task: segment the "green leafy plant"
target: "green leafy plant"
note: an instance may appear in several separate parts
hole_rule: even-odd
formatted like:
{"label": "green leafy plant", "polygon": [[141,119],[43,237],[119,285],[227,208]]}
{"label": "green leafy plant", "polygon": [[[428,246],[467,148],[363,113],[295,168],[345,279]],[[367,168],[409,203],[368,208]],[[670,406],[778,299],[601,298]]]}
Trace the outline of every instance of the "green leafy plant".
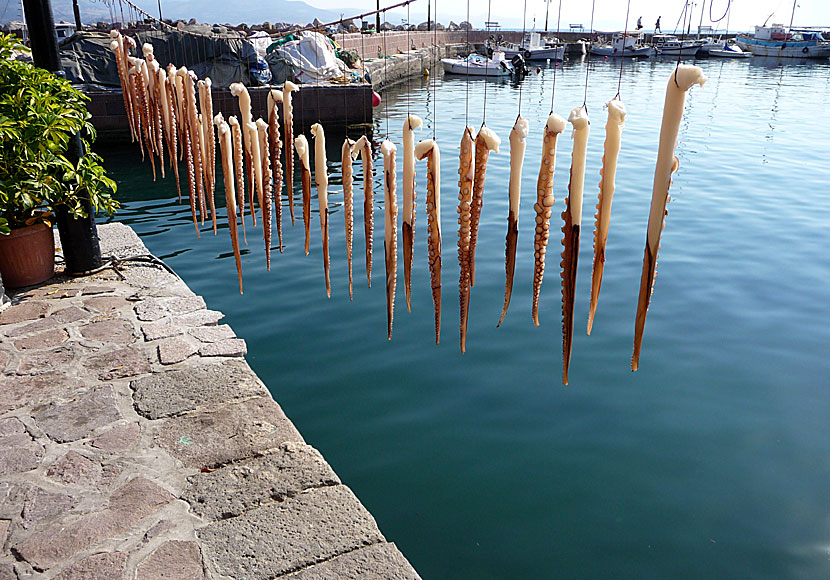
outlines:
{"label": "green leafy plant", "polygon": [[[94,211],[102,210],[111,215],[120,205],[112,196],[116,189],[114,181],[106,176],[101,158],[89,149],[96,136],[85,103],[89,98],[72,87],[69,82],[31,64],[15,60],[15,53],[29,51],[14,36],[0,34],[0,234],[7,234],[13,229],[39,222],[51,223],[54,210],[64,206],[71,216],[86,217],[85,200],[89,200]],[[74,163],[66,156],[70,141],[76,133],[80,135],[86,155]]]}

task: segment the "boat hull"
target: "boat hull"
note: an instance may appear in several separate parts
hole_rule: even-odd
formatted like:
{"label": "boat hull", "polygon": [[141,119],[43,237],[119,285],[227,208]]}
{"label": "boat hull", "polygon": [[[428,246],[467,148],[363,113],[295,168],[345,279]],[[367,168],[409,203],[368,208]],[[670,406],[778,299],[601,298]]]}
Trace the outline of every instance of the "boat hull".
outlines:
{"label": "boat hull", "polygon": [[442,66],[445,73],[452,74],[487,77],[509,76],[511,72],[499,65],[493,65],[485,67],[480,65],[467,64],[465,61],[458,59],[442,59]]}
{"label": "boat hull", "polygon": [[565,46],[560,46],[562,47],[539,49],[526,49],[504,48],[505,56],[508,59],[512,59],[515,55],[520,54],[527,61],[556,60],[560,61],[564,60]]}
{"label": "boat hull", "polygon": [[803,58],[818,59],[830,57],[830,45],[820,44],[815,41],[772,41],[762,40],[750,37],[739,37],[738,43],[743,50],[751,52],[754,56],[792,58]]}
{"label": "boat hull", "polygon": [[626,48],[624,52],[619,49],[616,49],[610,46],[595,46],[590,49],[591,55],[609,57],[622,57],[626,58],[643,57],[651,56],[653,49],[649,47]]}
{"label": "boat hull", "polygon": [[707,54],[711,57],[726,58],[748,58],[753,55],[749,52],[740,52],[732,50],[718,49],[712,49],[709,50]]}
{"label": "boat hull", "polygon": [[676,47],[656,48],[657,54],[661,56],[694,56],[698,53],[700,46],[688,46],[686,47]]}

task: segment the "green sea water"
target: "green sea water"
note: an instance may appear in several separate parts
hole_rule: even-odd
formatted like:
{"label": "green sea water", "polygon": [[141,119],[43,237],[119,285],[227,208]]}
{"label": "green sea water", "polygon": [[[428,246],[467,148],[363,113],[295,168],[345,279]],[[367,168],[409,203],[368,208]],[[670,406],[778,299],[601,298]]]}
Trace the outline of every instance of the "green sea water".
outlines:
{"label": "green sea water", "polygon": [[[325,298],[318,213],[312,215],[311,254],[304,256],[301,220],[292,228],[284,206],[284,254],[273,251],[271,271],[266,271],[261,229],[248,226],[243,258],[245,294],[240,297],[225,217],[215,238],[206,226],[197,241],[187,203],[177,204],[173,178],[154,183],[136,148],[101,148],[125,206],[115,219],[127,223],[248,342],[248,359],[309,443],[319,449],[425,579],[817,579],[830,577],[830,143],[830,64],[698,60],[709,81],[689,92],[677,147],[680,169],[675,175],[639,372],[630,372],[634,319],[664,95],[674,62],[655,60],[625,63],[619,94],[628,110],[620,157],[602,293],[592,335],[585,334],[590,288],[593,214],[601,164],[606,102],[616,95],[620,61],[592,60],[586,101],[591,119],[570,386],[562,387],[558,220],[567,191],[571,141],[569,131],[559,140],[553,225],[538,329],[530,320],[535,186],[541,155],[542,128],[550,109],[554,70],[549,64],[523,81],[474,81],[437,75],[434,92],[421,78],[385,92],[375,120],[377,141],[388,135],[399,146],[407,110],[425,119],[417,138],[436,138],[442,150],[443,274],[443,328],[439,347],[433,344],[433,312],[426,252],[425,165],[417,165],[418,208],[412,311],[408,314],[399,272],[394,337],[387,342],[383,258],[383,189],[375,182],[375,263],[372,289],[365,281],[361,168],[355,164],[354,300],[349,301],[339,159],[342,136],[329,135],[332,299]],[[459,353],[456,240],[458,147],[466,118],[475,129],[482,123],[486,84],[486,124],[503,139],[502,151],[490,156],[477,254],[477,285],[472,289],[467,354]],[[507,321],[496,329],[503,302],[510,130],[518,112],[520,94],[522,115],[531,123],[524,171],[515,286]],[[586,62],[573,59],[557,70],[555,108],[562,117],[583,101]]]}

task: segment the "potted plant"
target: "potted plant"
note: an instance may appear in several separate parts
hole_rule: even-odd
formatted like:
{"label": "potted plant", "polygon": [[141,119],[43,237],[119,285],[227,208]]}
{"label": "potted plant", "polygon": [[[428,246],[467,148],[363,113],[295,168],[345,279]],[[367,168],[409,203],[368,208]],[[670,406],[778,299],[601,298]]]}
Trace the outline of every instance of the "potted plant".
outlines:
{"label": "potted plant", "polygon": [[[88,98],[72,87],[69,82],[31,64],[16,60],[15,55],[29,50],[13,36],[0,34],[0,271],[7,287],[12,288],[39,283],[51,277],[54,271],[54,240],[52,228],[56,211],[76,218],[86,218],[89,210],[102,210],[112,214],[120,205],[112,196],[116,188],[115,183],[106,176],[100,157],[89,150],[89,144],[96,138],[85,103]],[[88,152],[78,159],[67,154],[73,141],[79,138],[81,147]]]}

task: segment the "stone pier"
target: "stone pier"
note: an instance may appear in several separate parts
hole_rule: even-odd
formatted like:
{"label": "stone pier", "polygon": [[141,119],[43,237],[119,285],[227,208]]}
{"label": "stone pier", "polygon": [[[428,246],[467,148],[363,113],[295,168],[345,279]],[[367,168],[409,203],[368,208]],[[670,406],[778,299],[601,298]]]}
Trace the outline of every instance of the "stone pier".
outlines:
{"label": "stone pier", "polygon": [[125,580],[410,579],[420,578],[396,546],[385,539],[372,516],[314,448],[307,444],[245,360],[246,343],[173,273],[151,255],[129,227],[115,223],[99,227],[103,254],[116,259],[109,268],[84,278],[57,276],[42,286],[11,293],[12,304],[0,316],[0,580]]}

